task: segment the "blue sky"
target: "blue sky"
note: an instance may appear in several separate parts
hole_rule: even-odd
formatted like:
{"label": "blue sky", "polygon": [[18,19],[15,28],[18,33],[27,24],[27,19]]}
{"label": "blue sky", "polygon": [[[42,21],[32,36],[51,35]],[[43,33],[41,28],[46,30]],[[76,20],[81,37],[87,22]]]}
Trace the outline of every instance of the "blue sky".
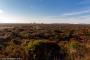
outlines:
{"label": "blue sky", "polygon": [[90,23],[90,0],[0,0],[0,23],[77,23],[75,24],[80,23]]}

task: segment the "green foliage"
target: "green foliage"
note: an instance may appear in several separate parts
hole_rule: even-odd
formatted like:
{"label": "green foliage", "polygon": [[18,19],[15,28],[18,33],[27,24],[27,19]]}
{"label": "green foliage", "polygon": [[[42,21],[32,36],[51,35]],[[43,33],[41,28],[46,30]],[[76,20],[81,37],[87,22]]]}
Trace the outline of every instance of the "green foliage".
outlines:
{"label": "green foliage", "polygon": [[26,47],[25,45],[25,50],[27,54],[29,50],[30,51],[34,50],[35,46],[39,45],[41,43],[46,43],[48,41],[46,40],[31,40],[27,45]]}
{"label": "green foliage", "polygon": [[78,45],[73,43],[74,44],[69,44],[69,47],[74,49],[78,47]]}

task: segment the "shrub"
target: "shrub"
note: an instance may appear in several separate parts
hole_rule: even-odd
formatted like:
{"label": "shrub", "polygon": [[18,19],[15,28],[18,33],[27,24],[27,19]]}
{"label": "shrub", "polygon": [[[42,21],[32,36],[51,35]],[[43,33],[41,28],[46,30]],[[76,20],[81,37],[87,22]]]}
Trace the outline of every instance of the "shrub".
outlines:
{"label": "shrub", "polygon": [[[32,40],[34,41],[30,41],[26,47],[25,46],[26,52],[28,55],[28,60],[65,60],[67,55],[67,57],[68,57],[66,52],[65,49],[60,48],[59,45],[58,45],[55,43],[49,42],[46,40]],[[67,60],[68,60],[68,59],[67,58]]]}

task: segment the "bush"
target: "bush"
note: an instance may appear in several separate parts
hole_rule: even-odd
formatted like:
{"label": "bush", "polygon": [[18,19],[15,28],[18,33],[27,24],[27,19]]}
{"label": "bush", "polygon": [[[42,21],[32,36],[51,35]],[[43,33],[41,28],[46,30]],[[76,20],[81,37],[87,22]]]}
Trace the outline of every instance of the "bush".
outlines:
{"label": "bush", "polygon": [[[26,52],[28,55],[28,60],[65,60],[67,55],[68,58],[66,51],[65,50],[65,49],[60,48],[56,43],[49,42],[46,40],[32,40],[34,41],[30,41],[26,47]],[[68,60],[68,59],[67,58],[67,60]]]}

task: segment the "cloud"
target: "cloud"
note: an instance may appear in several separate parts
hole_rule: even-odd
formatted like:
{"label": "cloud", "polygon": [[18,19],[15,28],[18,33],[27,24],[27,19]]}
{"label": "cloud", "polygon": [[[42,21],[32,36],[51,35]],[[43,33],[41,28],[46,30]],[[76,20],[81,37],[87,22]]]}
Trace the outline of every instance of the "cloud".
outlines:
{"label": "cloud", "polygon": [[73,16],[71,15],[75,15],[87,13],[89,12],[89,10],[86,10],[79,12],[67,13],[63,14],[60,16],[46,16],[40,17],[42,16],[34,17],[26,16],[28,17],[23,16],[25,17],[21,16],[20,18],[20,16],[16,16],[3,13],[4,14],[0,14],[0,23],[71,23],[75,24],[82,23],[90,24],[90,15],[85,15]]}
{"label": "cloud", "polygon": [[81,16],[77,16],[75,17],[76,16],[70,17],[62,16],[64,17],[60,16],[54,16],[40,17],[30,17],[32,18],[26,17],[21,17],[15,16],[3,15],[4,16],[0,16],[0,23],[70,23],[74,24],[83,23],[90,24],[90,15]]}
{"label": "cloud", "polygon": [[37,18],[31,19],[32,22],[41,23],[66,23],[77,24],[81,23],[90,24],[90,15],[86,15],[84,16],[76,16],[70,17],[62,16],[64,17],[60,16],[46,16],[48,17]]}
{"label": "cloud", "polygon": [[67,16],[78,15],[90,13],[90,10],[83,10],[85,11],[74,12],[70,13],[66,13],[61,16]]}

